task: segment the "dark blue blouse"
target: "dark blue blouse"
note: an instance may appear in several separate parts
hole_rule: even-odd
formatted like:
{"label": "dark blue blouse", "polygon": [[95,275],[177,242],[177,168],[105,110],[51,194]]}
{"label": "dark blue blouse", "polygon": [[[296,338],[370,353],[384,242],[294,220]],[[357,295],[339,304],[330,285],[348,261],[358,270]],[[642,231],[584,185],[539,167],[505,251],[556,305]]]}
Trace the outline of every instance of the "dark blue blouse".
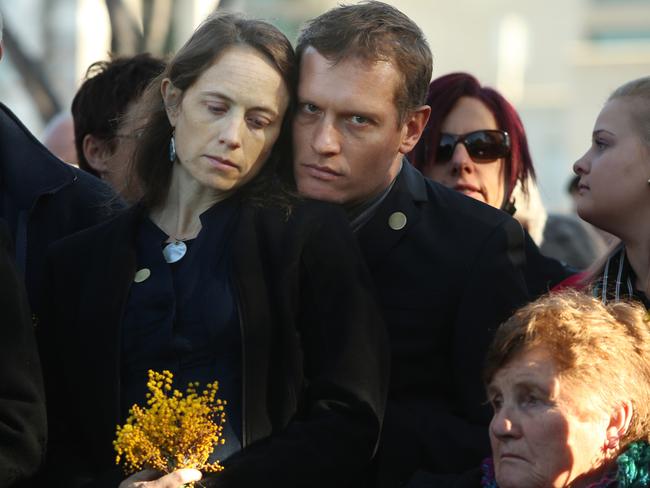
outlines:
{"label": "dark blue blouse", "polygon": [[241,449],[242,427],[242,354],[240,326],[236,300],[230,278],[230,242],[239,211],[238,201],[230,198],[215,205],[201,215],[202,230],[194,240],[185,241],[188,251],[179,261],[169,264],[165,261],[162,251],[169,237],[148,218],[143,219],[137,234],[137,270],[148,269],[151,275],[142,282],[135,282],[131,285],[122,327],[121,346],[121,383],[122,413],[124,417],[134,403],[145,405],[147,370],[170,370],[174,375],[174,388],[184,391],[189,382],[200,382],[200,388],[215,380],[220,382],[217,396],[227,401],[224,434],[227,443],[216,448],[214,456],[222,461]]}

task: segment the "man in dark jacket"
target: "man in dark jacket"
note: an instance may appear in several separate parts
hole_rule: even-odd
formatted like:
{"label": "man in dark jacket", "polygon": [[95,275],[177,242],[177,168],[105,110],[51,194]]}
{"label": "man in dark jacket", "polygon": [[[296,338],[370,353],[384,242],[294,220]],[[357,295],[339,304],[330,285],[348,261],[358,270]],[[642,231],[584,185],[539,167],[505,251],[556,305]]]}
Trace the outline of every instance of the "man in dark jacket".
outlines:
{"label": "man in dark jacket", "polygon": [[34,313],[38,312],[40,304],[39,296],[47,247],[54,241],[106,219],[114,208],[121,205],[107,185],[98,179],[62,162],[46,150],[5,105],[0,104],[0,218],[6,219],[15,249],[15,260],[20,271],[24,275],[29,298]]}
{"label": "man in dark jacket", "polygon": [[22,281],[18,275],[10,255],[11,244],[5,222],[0,218],[0,308],[2,315],[0,324],[0,487],[17,486],[19,482],[24,482],[35,473],[41,463],[45,447],[46,431],[46,419],[42,379],[28,304]]}
{"label": "man in dark jacket", "polygon": [[[102,220],[108,213],[108,202],[114,195],[101,181],[84,174],[60,161],[47,151],[21,123],[8,108],[0,103],[0,296],[3,318],[0,322],[0,449],[0,486],[13,486],[17,483],[29,483],[28,478],[35,473],[41,463],[45,445],[46,425],[43,388],[40,368],[28,302],[28,297],[34,311],[38,310],[46,249],[51,242]],[[0,59],[2,56],[2,19],[0,15]]]}
{"label": "man in dark jacket", "polygon": [[418,141],[431,109],[423,104],[431,74],[431,53],[420,29],[397,9],[377,1],[335,8],[311,21],[299,36],[297,51],[300,61],[297,114],[294,120],[294,171],[299,190],[305,196],[340,203],[345,207],[371,272],[388,327],[392,350],[391,383],[381,445],[376,459],[375,486],[400,486],[416,469],[426,469],[442,476],[476,466],[489,451],[487,427],[490,419],[481,379],[483,358],[496,327],[528,298],[521,271],[524,259],[522,229],[510,216],[424,178],[404,157]]}

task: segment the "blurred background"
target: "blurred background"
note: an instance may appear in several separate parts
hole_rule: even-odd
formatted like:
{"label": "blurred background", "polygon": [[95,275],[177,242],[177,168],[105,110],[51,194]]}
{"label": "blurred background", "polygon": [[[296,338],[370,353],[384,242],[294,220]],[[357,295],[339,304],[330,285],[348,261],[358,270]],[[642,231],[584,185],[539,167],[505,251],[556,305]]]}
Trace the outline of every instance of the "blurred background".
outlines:
{"label": "blurred background", "polygon": [[[498,89],[515,105],[523,119],[528,135],[541,193],[546,209],[552,212],[569,212],[571,201],[566,191],[573,163],[588,147],[595,118],[609,93],[624,81],[650,74],[650,0],[388,0],[395,6],[415,20],[425,32],[434,55],[434,77],[460,70],[472,73],[482,82]],[[143,51],[158,55],[172,53],[185,41],[199,22],[215,8],[227,9],[272,21],[294,42],[302,22],[338,4],[334,0],[118,0],[0,0],[4,21],[5,57],[0,65],[0,100],[11,108],[39,138],[50,119],[61,111],[69,111],[71,100],[91,62],[107,58],[109,52],[128,55]]]}

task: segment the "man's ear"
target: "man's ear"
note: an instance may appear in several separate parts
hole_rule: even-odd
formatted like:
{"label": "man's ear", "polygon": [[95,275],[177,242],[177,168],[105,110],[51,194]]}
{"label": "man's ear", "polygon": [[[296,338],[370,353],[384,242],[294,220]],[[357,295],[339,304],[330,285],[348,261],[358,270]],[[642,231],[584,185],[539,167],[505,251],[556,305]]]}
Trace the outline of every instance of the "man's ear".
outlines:
{"label": "man's ear", "polygon": [[84,156],[89,165],[102,179],[108,171],[107,161],[112,155],[108,142],[91,134],[87,134],[83,139],[82,146]]}
{"label": "man's ear", "polygon": [[399,150],[400,154],[409,154],[415,146],[419,140],[429,118],[431,111],[431,107],[427,105],[424,105],[410,111],[407,119],[402,128],[402,133],[401,142]]}
{"label": "man's ear", "polygon": [[606,448],[612,449],[620,447],[620,441],[628,431],[632,417],[634,413],[632,404],[629,400],[625,400],[612,410],[608,427],[606,433]]}
{"label": "man's ear", "polygon": [[169,78],[164,78],[161,84],[161,93],[170,125],[175,127],[181,96],[181,91],[173,85]]}

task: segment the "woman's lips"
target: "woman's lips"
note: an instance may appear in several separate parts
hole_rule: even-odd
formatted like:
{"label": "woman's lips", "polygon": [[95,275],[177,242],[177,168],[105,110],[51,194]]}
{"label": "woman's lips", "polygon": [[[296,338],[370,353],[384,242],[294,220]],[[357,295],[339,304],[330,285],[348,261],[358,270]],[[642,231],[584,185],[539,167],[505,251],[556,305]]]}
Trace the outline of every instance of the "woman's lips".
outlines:
{"label": "woman's lips", "polygon": [[499,459],[502,461],[514,460],[515,461],[528,461],[523,457],[519,455],[511,453],[500,454]]}
{"label": "woman's lips", "polygon": [[217,156],[206,155],[206,157],[214,168],[229,170],[239,170],[239,167],[234,163],[228,159]]}
{"label": "woman's lips", "polygon": [[457,183],[454,187],[455,190],[465,194],[466,195],[471,196],[478,195],[482,200],[484,197],[483,193],[479,187],[470,184],[464,183]]}

